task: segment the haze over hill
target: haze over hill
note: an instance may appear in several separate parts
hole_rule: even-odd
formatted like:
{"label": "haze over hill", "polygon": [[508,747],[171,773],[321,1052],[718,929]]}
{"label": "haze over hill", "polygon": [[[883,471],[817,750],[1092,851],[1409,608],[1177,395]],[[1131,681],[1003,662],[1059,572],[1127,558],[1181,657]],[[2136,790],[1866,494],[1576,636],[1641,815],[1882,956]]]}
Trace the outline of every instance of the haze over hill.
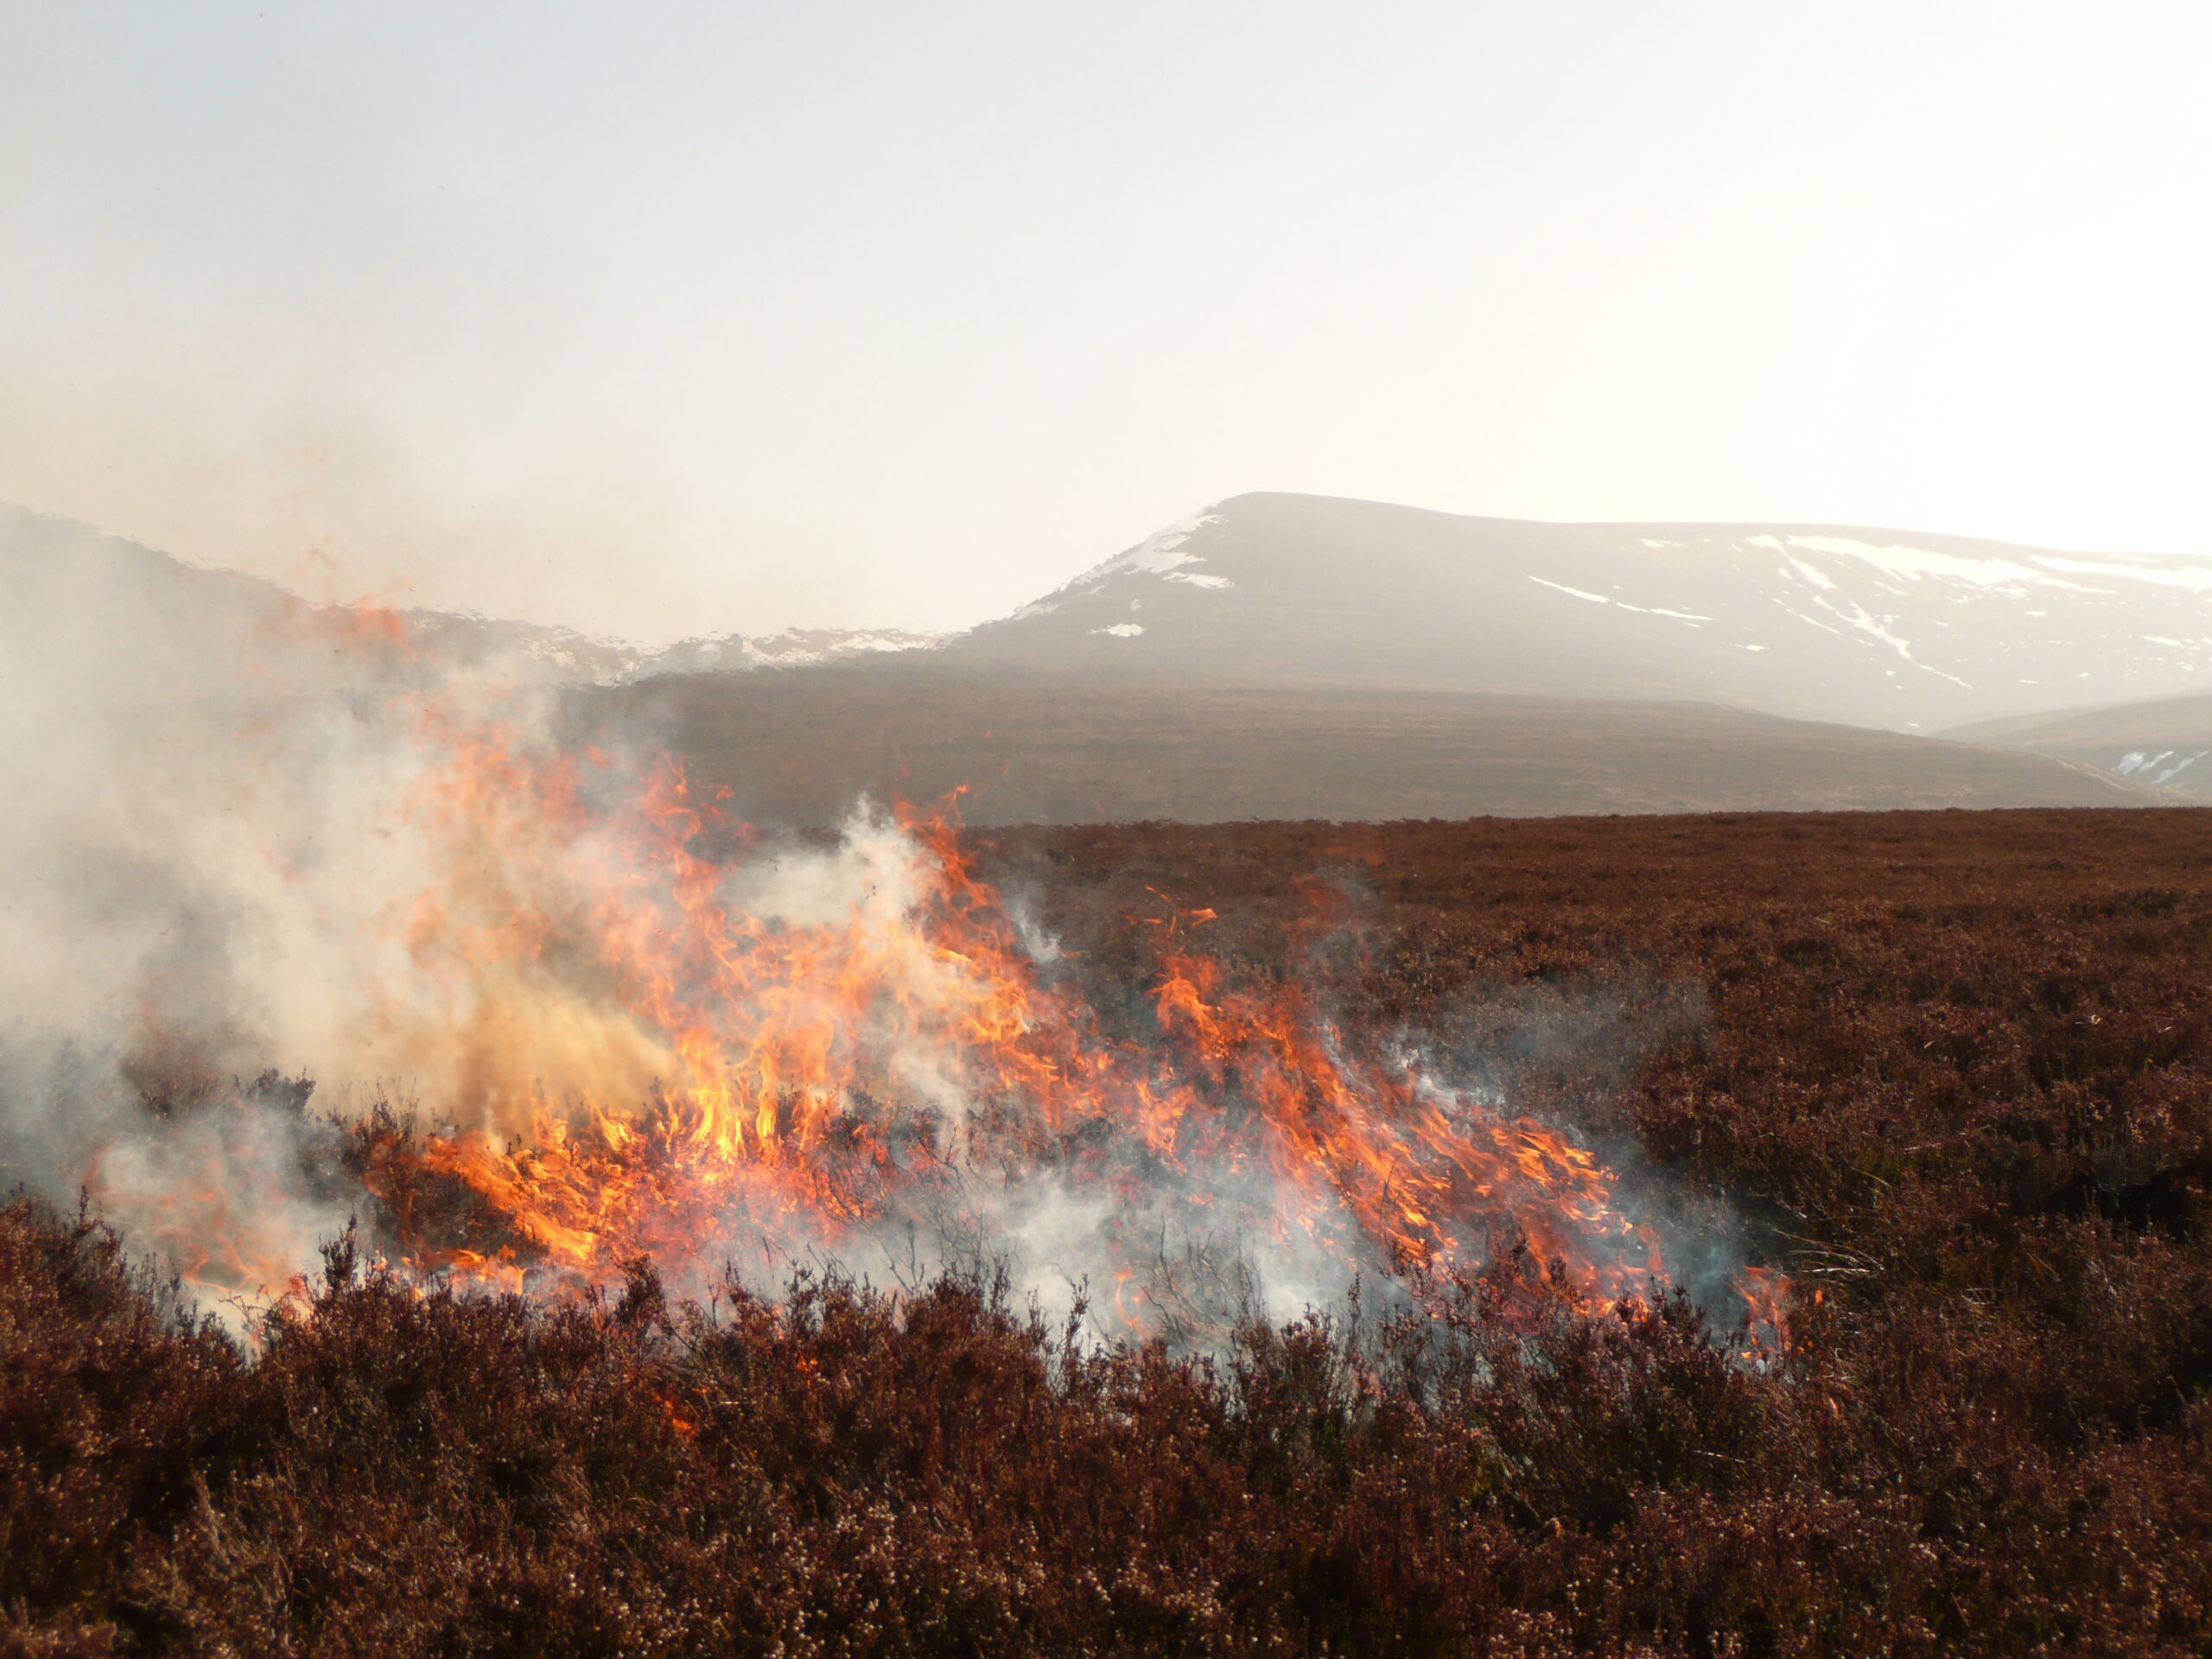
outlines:
{"label": "haze over hill", "polygon": [[2123,777],[2163,787],[2192,798],[2212,799],[2212,693],[2012,717],[1973,724],[1946,734],[1959,741],[2075,760]]}
{"label": "haze over hill", "polygon": [[683,757],[696,784],[725,791],[735,813],[757,823],[835,823],[859,791],[928,804],[963,785],[963,817],[977,824],[1259,819],[1361,820],[1733,810],[2173,804],[2170,794],[2068,760],[1859,728],[1796,721],[1711,704],[1121,678],[977,666],[937,656],[774,673],[664,677],[582,694],[582,729],[598,738],[646,731]]}
{"label": "haze over hill", "polygon": [[[318,604],[259,577],[195,566],[89,526],[0,505],[0,683],[17,707],[45,705],[58,696],[108,702],[181,702],[236,691],[241,665],[276,666],[302,691],[343,685],[348,676],[334,660],[318,673],[317,658],[331,659],[340,639],[314,622],[360,613],[350,594]],[[691,639],[654,651],[529,622],[412,608],[393,610],[425,672],[489,667],[514,678],[556,683],[610,683],[646,674],[792,665],[926,647],[938,637],[889,631],[792,630],[770,635]],[[65,637],[75,645],[61,662],[45,646]]]}
{"label": "haze over hill", "polygon": [[[1007,618],[952,638],[830,630],[687,641],[656,652],[529,624],[423,611],[404,614],[404,644],[378,659],[375,683],[387,689],[459,670],[566,689],[570,736],[670,749],[763,822],[829,823],[860,793],[931,799],[963,784],[976,822],[1411,817],[1717,810],[2133,804],[2175,798],[2148,777],[2118,778],[2098,753],[2013,752],[1871,729],[1880,709],[1923,713],[1985,695],[1953,668],[2024,665],[2087,638],[2088,671],[2123,683],[2185,673],[2195,658],[2177,644],[2131,659],[2126,632],[2146,615],[2132,587],[2075,581],[2094,560],[1921,537],[1859,542],[1828,530],[1536,525],[1300,496],[1249,495],[1198,514]],[[310,604],[264,581],[192,567],[77,524],[0,512],[0,601],[12,721],[28,747],[95,704],[113,713],[103,741],[125,772],[171,778],[227,724],[218,706],[267,696],[273,675],[291,695],[346,695],[360,687],[359,613]],[[2170,628],[2192,566],[2140,560]],[[2053,644],[2008,643],[2005,620],[2026,614]]]}
{"label": "haze over hill", "polygon": [[2169,695],[2212,684],[2212,557],[2060,552],[1923,533],[1829,525],[1560,524],[1453,516],[1420,509],[1313,496],[1259,493],[1229,499],[1154,536],[1006,619],[973,630],[951,648],[975,659],[1041,668],[1188,674],[1251,683],[1281,681],[1584,697],[1714,701],[1802,718],[1915,731],[2096,700]]}

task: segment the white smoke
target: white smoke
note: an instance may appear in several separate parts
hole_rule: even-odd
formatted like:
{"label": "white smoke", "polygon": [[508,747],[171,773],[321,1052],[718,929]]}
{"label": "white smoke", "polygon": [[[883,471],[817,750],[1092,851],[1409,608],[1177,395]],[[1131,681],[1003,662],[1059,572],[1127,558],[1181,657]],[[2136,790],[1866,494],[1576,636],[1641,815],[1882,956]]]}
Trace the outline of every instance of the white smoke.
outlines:
{"label": "white smoke", "polygon": [[[314,611],[268,589],[226,582],[90,536],[0,543],[0,661],[11,694],[0,713],[0,1159],[10,1179],[66,1199],[81,1186],[143,1247],[167,1253],[210,1291],[244,1297],[276,1291],[369,1198],[339,1166],[344,1120],[392,1098],[417,1107],[422,1126],[486,1132],[494,1152],[586,1103],[620,1115],[691,1080],[667,1027],[633,1007],[589,944],[589,929],[682,933],[696,918],[671,896],[675,844],[637,834],[645,772],[620,756],[574,767],[551,739],[551,703],[514,664],[442,662],[366,617]],[[1129,1125],[1106,1122],[1047,1151],[991,1128],[1013,1105],[963,1032],[989,992],[987,969],[931,938],[926,912],[938,895],[938,852],[864,803],[830,842],[762,842],[714,877],[712,902],[747,931],[696,959],[818,931],[842,953],[827,969],[715,982],[714,1031],[741,1050],[753,1030],[823,1029],[856,1090],[836,1111],[878,1115],[881,1155],[902,1165],[890,1202],[862,1221],[760,1215],[734,1199],[673,1267],[710,1278],[725,1262],[772,1293],[794,1267],[830,1261],[882,1282],[1002,1270],[1015,1292],[1059,1314],[1087,1294],[1103,1330],[1136,1329],[1191,1343],[1253,1313],[1278,1319],[1339,1301],[1355,1277],[1386,1280],[1392,1265],[1343,1199],[1310,1180],[1293,1194],[1248,1140],[1159,1156]],[[1497,1090],[1455,1086],[1444,1063],[1412,1046],[1396,1059],[1421,1109],[1476,1128],[1505,1110]],[[1011,906],[1007,935],[1047,978],[1065,979],[1062,950],[1026,905]],[[1351,1076],[1324,1026],[1321,1063]],[[318,1080],[311,1111],[289,1077]]]}
{"label": "white smoke", "polygon": [[360,636],[358,620],[308,606],[266,586],[187,568],[81,528],[10,514],[0,518],[0,1176],[64,1201],[86,1186],[137,1240],[191,1262],[222,1232],[232,1243],[206,1261],[207,1281],[250,1293],[265,1274],[312,1263],[316,1244],[344,1227],[351,1205],[308,1179],[315,1126],[286,1098],[250,1086],[265,1071],[342,1077],[364,1052],[359,1024],[368,990],[404,981],[404,948],[387,926],[391,906],[424,876],[393,810],[425,763],[413,728],[425,686],[457,689],[398,644]]}

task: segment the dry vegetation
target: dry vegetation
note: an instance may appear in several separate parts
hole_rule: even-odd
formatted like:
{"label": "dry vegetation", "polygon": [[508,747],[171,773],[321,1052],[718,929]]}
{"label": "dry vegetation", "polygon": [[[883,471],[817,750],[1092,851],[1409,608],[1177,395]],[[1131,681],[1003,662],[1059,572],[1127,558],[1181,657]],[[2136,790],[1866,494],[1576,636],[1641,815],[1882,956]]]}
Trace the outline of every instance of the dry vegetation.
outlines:
{"label": "dry vegetation", "polygon": [[2212,1647],[2212,1218],[2211,820],[2164,811],[1036,830],[978,836],[986,873],[1035,898],[1099,995],[1139,1022],[1147,940],[1171,905],[1215,908],[1212,943],[1246,976],[1304,964],[1350,1025],[1422,1029],[1605,1141],[1643,1147],[1652,1198],[1680,1235],[1733,1214],[1741,1247],[1798,1277],[1795,1348],[1782,1366],[1743,1363],[1729,1332],[1679,1297],[1626,1319],[1580,1317],[1517,1260],[1451,1294],[1446,1317],[1252,1329],[1212,1362],[1072,1345],[982,1284],[948,1283],[898,1309],[846,1283],[810,1281],[785,1302],[674,1306],[644,1267],[616,1296],[554,1307],[415,1294],[335,1249],[310,1310],[273,1321],[252,1360],[165,1302],[97,1224],[20,1204],[0,1217],[0,1615],[13,1650],[375,1653],[2174,1653]]}

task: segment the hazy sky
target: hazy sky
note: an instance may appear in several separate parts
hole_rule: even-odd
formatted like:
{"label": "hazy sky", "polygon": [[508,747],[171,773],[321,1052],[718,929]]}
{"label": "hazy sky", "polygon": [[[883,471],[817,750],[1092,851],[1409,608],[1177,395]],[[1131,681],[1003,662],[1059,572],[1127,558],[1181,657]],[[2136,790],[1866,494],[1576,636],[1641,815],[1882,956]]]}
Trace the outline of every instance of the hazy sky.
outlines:
{"label": "hazy sky", "polygon": [[808,623],[953,626],[1004,611],[1210,499],[1262,487],[1349,494],[1471,512],[1557,518],[1789,518],[1897,525],[2102,549],[2212,550],[2212,6],[1989,0],[1382,3],[625,3],[0,0],[0,497],[84,518],[189,556],[351,593],[374,589],[644,638]]}

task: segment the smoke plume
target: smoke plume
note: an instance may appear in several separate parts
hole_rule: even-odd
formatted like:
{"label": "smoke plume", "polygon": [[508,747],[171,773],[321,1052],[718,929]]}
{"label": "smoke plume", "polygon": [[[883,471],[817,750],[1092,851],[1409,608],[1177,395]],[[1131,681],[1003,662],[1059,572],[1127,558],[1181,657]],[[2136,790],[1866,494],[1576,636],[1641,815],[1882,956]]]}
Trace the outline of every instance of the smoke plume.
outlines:
{"label": "smoke plume", "polygon": [[861,804],[829,842],[766,838],[734,822],[651,748],[564,747],[542,662],[439,639],[374,607],[319,607],[77,534],[12,561],[3,650],[25,694],[9,700],[0,768],[13,808],[0,835],[7,966],[0,981],[0,1154],[14,1179],[64,1197],[76,1187],[211,1297],[273,1296],[355,1217],[416,1274],[526,1290],[594,1282],[644,1254],[697,1285],[727,1268],[773,1288],[796,1267],[830,1261],[885,1282],[999,1271],[1047,1309],[1089,1299],[1103,1329],[1190,1344],[1253,1313],[1279,1319],[1340,1299],[1357,1279],[1402,1285],[1528,1248],[1597,1306],[1647,1293],[1662,1269],[1658,1242],[1589,1150],[1514,1111],[1503,1090],[1411,1033],[1348,1033],[1296,982],[1243,988],[1193,938],[1202,916],[1160,915],[1142,1035],[1109,1027],[1034,914],[976,880],[946,823]]}

